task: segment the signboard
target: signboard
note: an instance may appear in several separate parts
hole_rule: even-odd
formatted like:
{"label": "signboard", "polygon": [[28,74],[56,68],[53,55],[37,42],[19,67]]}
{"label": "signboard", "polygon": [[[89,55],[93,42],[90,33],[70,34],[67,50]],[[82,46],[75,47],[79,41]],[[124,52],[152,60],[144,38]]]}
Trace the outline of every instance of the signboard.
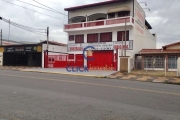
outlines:
{"label": "signboard", "polygon": [[92,46],[96,49],[94,50],[113,50],[120,49],[124,49],[126,48],[128,50],[133,50],[133,40],[128,40],[130,41],[126,41],[126,47],[125,45],[125,41],[123,41],[123,45],[122,46],[122,41],[113,42],[109,42],[93,43],[89,43],[73,44],[69,44],[68,47],[68,51],[83,51],[84,48],[88,46]]}
{"label": "signboard", "polygon": [[81,44],[68,44],[68,50],[71,51],[82,51],[83,49],[81,46]]}
{"label": "signboard", "polygon": [[35,46],[29,46],[24,48],[26,49],[23,51],[28,52],[36,52],[37,51],[37,47]]}
{"label": "signboard", "polygon": [[144,34],[145,22],[145,12],[144,11],[137,1],[135,0],[135,22],[137,25],[136,26],[136,30],[140,32],[142,34]]}
{"label": "signboard", "polygon": [[5,47],[5,52],[14,52],[15,50],[15,48],[13,47]]}
{"label": "signboard", "polygon": [[24,46],[26,47],[22,46],[17,46],[19,47],[5,47],[5,51],[3,52],[37,52],[37,46]]}
{"label": "signboard", "polygon": [[83,49],[88,46],[92,46],[96,49],[94,50],[113,50],[113,42],[102,42],[100,43],[85,43],[81,44],[81,45]]}

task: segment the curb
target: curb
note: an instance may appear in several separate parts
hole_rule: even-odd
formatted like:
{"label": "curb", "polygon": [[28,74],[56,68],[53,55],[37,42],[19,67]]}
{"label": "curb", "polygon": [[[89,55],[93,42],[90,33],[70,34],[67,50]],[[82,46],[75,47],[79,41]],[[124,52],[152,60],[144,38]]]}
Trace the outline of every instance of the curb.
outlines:
{"label": "curb", "polygon": [[19,71],[26,72],[33,72],[42,73],[55,74],[69,75],[75,76],[79,76],[90,77],[100,78],[104,78],[107,76],[101,76],[91,75],[77,74],[64,73],[60,72],[51,72],[41,71],[31,70],[27,70],[19,69]]}

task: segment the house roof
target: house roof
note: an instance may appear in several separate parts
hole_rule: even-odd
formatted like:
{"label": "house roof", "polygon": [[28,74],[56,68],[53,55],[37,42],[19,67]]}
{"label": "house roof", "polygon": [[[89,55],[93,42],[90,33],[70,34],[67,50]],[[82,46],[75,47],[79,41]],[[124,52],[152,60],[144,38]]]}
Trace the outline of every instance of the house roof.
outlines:
{"label": "house roof", "polygon": [[131,0],[110,0],[102,2],[101,2],[90,4],[89,4],[78,6],[66,8],[63,10],[67,11],[71,11],[75,10],[80,9],[91,7],[99,6],[109,4],[120,2],[124,2],[129,1]]}
{"label": "house roof", "polygon": [[152,27],[147,20],[145,20],[145,25],[149,28],[147,29],[152,29]]}
{"label": "house roof", "polygon": [[180,45],[180,42],[177,42],[163,46],[161,47],[165,48],[176,45]]}
{"label": "house roof", "polygon": [[[48,41],[49,44],[62,46],[67,46],[67,44],[65,44],[57,42],[52,41]],[[43,41],[39,43],[41,44],[45,43],[46,45],[47,41]]]}
{"label": "house roof", "polygon": [[161,53],[180,53],[180,49],[169,49],[165,50],[161,49],[142,49],[140,52],[140,54],[148,54]]}

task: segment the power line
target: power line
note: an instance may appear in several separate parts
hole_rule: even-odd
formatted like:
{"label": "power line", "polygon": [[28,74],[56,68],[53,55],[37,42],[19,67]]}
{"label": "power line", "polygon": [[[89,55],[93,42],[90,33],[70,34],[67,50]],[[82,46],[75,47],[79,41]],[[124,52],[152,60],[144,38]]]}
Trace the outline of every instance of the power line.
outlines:
{"label": "power line", "polygon": [[20,0],[15,0],[29,5],[36,7],[49,11],[57,13],[61,14],[60,13],[54,10],[52,10],[41,7],[28,3]]}
{"label": "power line", "polygon": [[44,29],[34,28],[22,25],[14,22],[10,22],[10,21],[6,19],[1,17],[3,21],[8,22],[6,23],[10,23],[15,26],[21,27],[27,29],[39,31],[43,31],[47,29]]}
{"label": "power line", "polygon": [[33,1],[43,6],[55,11],[63,15],[67,16],[69,16],[65,14],[53,9],[52,8],[42,4],[43,3],[38,2],[34,0]]}
{"label": "power line", "polygon": [[25,7],[18,5],[15,4],[4,0],[2,0],[2,1],[13,5],[18,6],[25,9],[32,11],[36,13],[37,13],[47,16],[57,19],[62,20],[64,20],[50,15],[39,12]]}
{"label": "power line", "polygon": [[[14,26],[22,29],[33,33],[45,36],[47,36],[41,33],[47,33],[45,32],[40,32],[46,30],[44,29],[35,29],[30,27],[24,26],[23,25],[12,22],[11,22],[8,20],[4,18],[0,17],[1,20]],[[38,31],[37,32],[37,30],[38,30]]]}

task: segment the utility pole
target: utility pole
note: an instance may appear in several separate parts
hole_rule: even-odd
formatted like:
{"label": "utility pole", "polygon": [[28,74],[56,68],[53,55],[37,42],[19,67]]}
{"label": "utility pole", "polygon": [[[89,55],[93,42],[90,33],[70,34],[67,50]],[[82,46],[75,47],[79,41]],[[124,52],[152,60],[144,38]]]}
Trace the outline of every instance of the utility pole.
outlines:
{"label": "utility pole", "polygon": [[49,27],[47,27],[47,47],[46,51],[47,49],[47,54],[48,54],[49,42]]}
{"label": "utility pole", "polygon": [[2,45],[2,28],[1,30],[1,47]]}
{"label": "utility pole", "polygon": [[124,35],[123,31],[122,33],[122,38],[121,51],[121,56],[123,56],[123,43],[124,39],[123,41]]}
{"label": "utility pole", "polygon": [[124,53],[125,58],[126,56],[126,17],[125,19],[125,44]]}

